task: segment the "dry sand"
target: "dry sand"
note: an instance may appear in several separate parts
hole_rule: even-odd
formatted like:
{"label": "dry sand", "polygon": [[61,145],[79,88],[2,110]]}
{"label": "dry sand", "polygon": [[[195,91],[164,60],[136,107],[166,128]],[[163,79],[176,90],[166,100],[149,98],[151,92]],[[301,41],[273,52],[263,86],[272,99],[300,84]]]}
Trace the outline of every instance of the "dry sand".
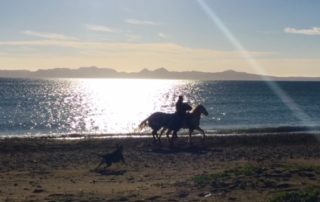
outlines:
{"label": "dry sand", "polygon": [[[298,197],[313,196],[319,197],[318,191],[320,186],[320,144],[315,135],[297,134],[295,135],[282,135],[209,137],[203,146],[199,138],[195,138],[192,146],[188,146],[186,138],[179,138],[174,148],[170,148],[164,139],[162,147],[152,144],[151,138],[101,139],[61,140],[50,138],[22,138],[0,139],[0,201],[267,201],[283,197],[290,197],[290,193],[294,193]],[[95,153],[105,154],[113,150],[117,144],[123,145],[126,164],[117,163],[106,169],[95,169],[101,159]]]}

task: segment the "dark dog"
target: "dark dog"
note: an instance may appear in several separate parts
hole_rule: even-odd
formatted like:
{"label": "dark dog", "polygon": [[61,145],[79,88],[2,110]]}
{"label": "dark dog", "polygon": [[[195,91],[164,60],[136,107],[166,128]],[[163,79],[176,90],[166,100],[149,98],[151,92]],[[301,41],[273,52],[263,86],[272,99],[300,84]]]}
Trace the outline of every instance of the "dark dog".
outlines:
{"label": "dark dog", "polygon": [[117,149],[115,150],[111,153],[103,155],[99,154],[95,154],[101,157],[102,159],[98,166],[95,168],[98,169],[101,165],[105,164],[107,165],[103,168],[106,168],[112,165],[112,163],[116,163],[122,161],[124,164],[125,162],[122,152],[123,154],[123,147],[121,146],[117,146]]}

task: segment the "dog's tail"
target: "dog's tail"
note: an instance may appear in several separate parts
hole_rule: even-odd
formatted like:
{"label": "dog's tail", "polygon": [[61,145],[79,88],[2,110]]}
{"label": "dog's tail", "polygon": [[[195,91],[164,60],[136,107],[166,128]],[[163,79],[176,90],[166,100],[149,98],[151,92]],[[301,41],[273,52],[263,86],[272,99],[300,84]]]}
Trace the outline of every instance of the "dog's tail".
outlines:
{"label": "dog's tail", "polygon": [[141,130],[148,125],[148,123],[149,117],[144,120],[139,124],[139,130]]}

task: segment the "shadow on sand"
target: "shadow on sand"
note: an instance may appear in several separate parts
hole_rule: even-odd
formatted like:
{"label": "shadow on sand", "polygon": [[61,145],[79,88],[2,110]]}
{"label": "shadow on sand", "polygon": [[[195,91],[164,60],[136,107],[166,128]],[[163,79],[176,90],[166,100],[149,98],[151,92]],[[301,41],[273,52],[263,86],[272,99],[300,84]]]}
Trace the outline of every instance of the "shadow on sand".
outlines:
{"label": "shadow on sand", "polygon": [[115,170],[101,169],[97,169],[99,170],[94,170],[94,172],[101,174],[99,175],[110,176],[118,176],[123,175],[128,171],[124,170]]}
{"label": "shadow on sand", "polygon": [[185,147],[181,146],[177,146],[173,147],[154,147],[148,151],[145,152],[149,152],[163,154],[168,154],[183,153],[200,154],[205,154],[209,152],[216,152],[216,150],[211,149],[204,146],[189,146]]}

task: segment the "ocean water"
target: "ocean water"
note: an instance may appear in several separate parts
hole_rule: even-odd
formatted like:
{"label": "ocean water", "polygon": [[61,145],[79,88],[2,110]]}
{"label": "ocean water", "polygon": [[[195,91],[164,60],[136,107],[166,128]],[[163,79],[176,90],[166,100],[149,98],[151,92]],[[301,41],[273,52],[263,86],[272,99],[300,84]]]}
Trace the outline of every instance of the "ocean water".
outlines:
{"label": "ocean water", "polygon": [[320,121],[320,82],[279,82],[275,83],[289,99],[282,100],[279,96],[274,93],[267,83],[260,81],[207,81],[120,79],[43,79],[39,80],[29,79],[2,79],[0,81],[0,136],[27,136],[79,134],[86,135],[130,134],[135,133],[139,123],[154,111],[174,112],[174,105],[177,98],[180,94],[184,95],[186,101],[192,105],[203,104],[209,113],[207,117],[203,115],[200,126],[210,134],[239,133],[257,133],[319,131]]}

